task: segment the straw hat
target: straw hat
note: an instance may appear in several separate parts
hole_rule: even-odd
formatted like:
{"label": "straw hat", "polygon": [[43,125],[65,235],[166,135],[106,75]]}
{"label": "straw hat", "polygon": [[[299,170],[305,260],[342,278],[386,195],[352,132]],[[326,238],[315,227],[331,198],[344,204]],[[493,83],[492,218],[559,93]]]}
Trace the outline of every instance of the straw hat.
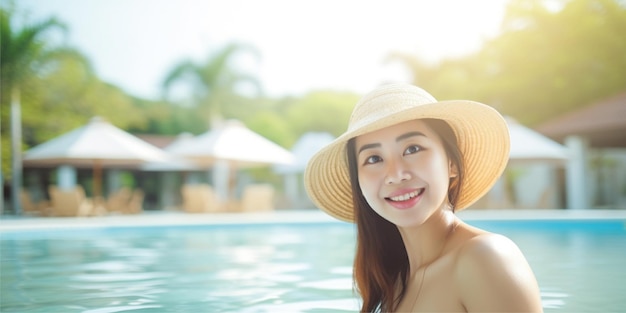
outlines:
{"label": "straw hat", "polygon": [[354,211],[347,159],[346,145],[349,139],[377,130],[406,121],[425,118],[440,119],[448,123],[454,131],[462,155],[465,172],[463,184],[455,208],[456,212],[466,208],[483,196],[491,188],[503,171],[508,161],[510,141],[507,125],[503,117],[494,108],[477,102],[464,100],[439,101],[422,89],[408,84],[388,84],[380,87],[364,96],[354,107],[347,131],[317,153],[311,158],[305,171],[304,179],[307,193],[316,206],[337,219],[354,223]]}

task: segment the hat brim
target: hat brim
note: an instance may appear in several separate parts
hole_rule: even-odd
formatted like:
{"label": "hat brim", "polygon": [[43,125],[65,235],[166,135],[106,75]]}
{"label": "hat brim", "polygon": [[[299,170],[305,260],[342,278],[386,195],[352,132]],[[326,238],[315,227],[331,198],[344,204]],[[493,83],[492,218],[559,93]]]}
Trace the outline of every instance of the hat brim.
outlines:
{"label": "hat brim", "polygon": [[452,100],[426,104],[393,113],[368,124],[349,131],[343,134],[313,156],[310,160],[304,174],[305,187],[310,198],[316,206],[335,218],[349,222],[354,222],[354,209],[347,161],[346,144],[351,138],[407,121],[427,118],[443,120],[448,123],[455,133],[464,164],[464,179],[455,210],[458,211],[466,208],[482,197],[495,183],[502,173],[507,164],[510,146],[508,127],[503,117],[492,107],[477,102],[465,100]]}

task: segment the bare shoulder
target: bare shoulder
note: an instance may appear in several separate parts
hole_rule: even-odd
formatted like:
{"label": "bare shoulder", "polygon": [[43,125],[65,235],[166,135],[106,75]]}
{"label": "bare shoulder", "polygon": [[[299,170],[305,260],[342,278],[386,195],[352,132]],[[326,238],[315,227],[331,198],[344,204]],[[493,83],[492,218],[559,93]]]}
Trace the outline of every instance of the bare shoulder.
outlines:
{"label": "bare shoulder", "polygon": [[502,235],[484,232],[465,240],[457,252],[455,267],[455,276],[461,300],[468,311],[515,311],[536,312],[541,311],[541,302],[537,283],[534,275],[524,255],[513,241]]}
{"label": "bare shoulder", "polygon": [[463,243],[458,255],[459,265],[482,268],[485,264],[493,263],[493,265],[501,264],[505,265],[504,263],[521,259],[525,259],[522,253],[518,247],[513,241],[506,237],[498,234],[490,233],[483,233],[470,238]]}
{"label": "bare shoulder", "polygon": [[471,282],[478,278],[482,281],[497,284],[502,283],[502,280],[507,279],[513,275],[532,275],[531,270],[523,254],[515,243],[507,237],[501,235],[490,233],[484,233],[471,238],[464,242],[458,252],[456,266],[458,277],[461,283]]}

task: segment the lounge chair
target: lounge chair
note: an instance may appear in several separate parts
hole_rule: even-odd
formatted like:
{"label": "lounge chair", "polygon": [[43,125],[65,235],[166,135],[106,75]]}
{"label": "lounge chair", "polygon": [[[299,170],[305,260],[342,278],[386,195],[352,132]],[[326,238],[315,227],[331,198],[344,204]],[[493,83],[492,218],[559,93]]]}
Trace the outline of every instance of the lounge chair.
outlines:
{"label": "lounge chair", "polygon": [[127,205],[130,200],[132,194],[129,188],[124,187],[109,195],[106,199],[105,204],[107,211],[114,213],[120,213],[124,212]]}
{"label": "lounge chair", "polygon": [[206,184],[199,184],[195,185],[185,185],[182,187],[183,209],[185,212],[192,213],[217,212],[221,210],[220,204],[214,191],[210,185]]}
{"label": "lounge chair", "polygon": [[143,212],[143,204],[144,194],[142,190],[137,189],[133,191],[126,187],[123,187],[116,192],[112,194],[107,198],[106,203],[106,207],[108,212],[118,213],[125,214],[135,214]]}
{"label": "lounge chair", "polygon": [[275,205],[274,204],[275,188],[270,184],[252,184],[245,187],[243,192],[241,204],[241,211],[246,212],[271,211],[274,210]]}
{"label": "lounge chair", "polygon": [[45,200],[37,202],[33,201],[28,192],[22,189],[20,192],[20,197],[23,213],[30,215],[45,216],[49,214],[51,203]]}
{"label": "lounge chair", "polygon": [[80,185],[71,190],[62,190],[52,184],[49,188],[49,192],[52,204],[50,212],[50,216],[85,216],[96,215],[97,211],[92,201],[86,198],[84,190]]}
{"label": "lounge chair", "polygon": [[142,212],[143,212],[143,208],[144,192],[141,190],[137,189],[135,190],[134,190],[127,204],[125,213],[130,214],[138,214]]}

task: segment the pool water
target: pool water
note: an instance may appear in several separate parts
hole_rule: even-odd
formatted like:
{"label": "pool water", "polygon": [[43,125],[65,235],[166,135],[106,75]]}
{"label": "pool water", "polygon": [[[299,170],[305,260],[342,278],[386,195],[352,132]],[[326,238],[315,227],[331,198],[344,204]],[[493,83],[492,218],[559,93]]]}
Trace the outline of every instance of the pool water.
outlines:
{"label": "pool water", "polygon": [[[57,231],[6,231],[1,234],[1,278],[0,311],[5,312],[326,312],[352,312],[358,310],[359,302],[352,289],[351,269],[354,251],[354,227],[348,223],[297,223],[296,224],[118,227]],[[476,221],[471,224],[506,235],[518,244],[531,264],[539,281],[545,312],[626,312],[626,231],[624,221]]]}
{"label": "pool water", "polygon": [[352,227],[338,224],[328,225],[305,225],[292,226],[254,226],[154,227],[89,230],[85,231],[15,233],[2,235],[2,292],[0,300],[2,312],[161,312],[296,312],[318,307],[323,311],[355,308],[357,303],[352,292],[351,266],[354,243]]}

